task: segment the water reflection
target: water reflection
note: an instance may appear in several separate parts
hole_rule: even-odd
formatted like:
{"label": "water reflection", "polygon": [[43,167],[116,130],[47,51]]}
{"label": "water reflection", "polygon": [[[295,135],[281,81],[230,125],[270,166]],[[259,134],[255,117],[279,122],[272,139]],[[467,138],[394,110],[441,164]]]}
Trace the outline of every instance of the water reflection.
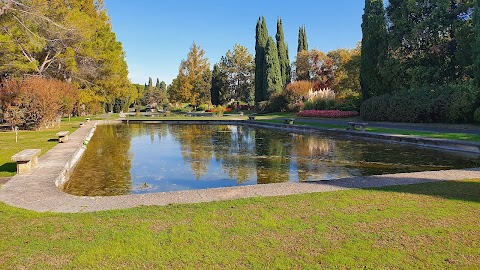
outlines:
{"label": "water reflection", "polygon": [[132,190],[132,179],[130,171],[131,167],[132,153],[129,151],[131,142],[131,130],[119,125],[111,125],[98,127],[93,138],[89,144],[84,158],[81,159],[77,167],[70,180],[65,184],[64,189],[67,192],[75,195],[90,196],[107,196],[129,194]]}
{"label": "water reflection", "polygon": [[99,196],[210,188],[243,185],[287,182],[328,180],[354,176],[416,171],[471,167],[479,165],[479,159],[471,159],[455,154],[391,144],[376,143],[342,138],[332,138],[239,126],[163,125],[130,124],[130,125],[99,126],[83,158],[65,189],[69,193],[77,195]]}

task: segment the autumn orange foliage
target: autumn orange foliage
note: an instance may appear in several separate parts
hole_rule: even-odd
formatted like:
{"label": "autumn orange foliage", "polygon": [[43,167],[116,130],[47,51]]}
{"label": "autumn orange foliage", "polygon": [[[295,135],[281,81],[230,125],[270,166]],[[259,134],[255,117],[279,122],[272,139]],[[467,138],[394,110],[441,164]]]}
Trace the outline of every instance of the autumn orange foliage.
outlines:
{"label": "autumn orange foliage", "polygon": [[2,111],[2,119],[14,126],[27,127],[38,129],[42,127],[47,127],[54,124],[57,117],[72,113],[78,100],[77,90],[72,84],[63,82],[55,79],[47,79],[40,77],[30,77],[23,79],[13,79],[6,82],[0,90],[0,104]]}

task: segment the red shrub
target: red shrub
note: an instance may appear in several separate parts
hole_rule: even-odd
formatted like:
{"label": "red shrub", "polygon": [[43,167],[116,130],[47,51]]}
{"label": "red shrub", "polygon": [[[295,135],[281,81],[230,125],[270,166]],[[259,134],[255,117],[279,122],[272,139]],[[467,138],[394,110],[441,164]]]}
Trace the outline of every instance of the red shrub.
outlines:
{"label": "red shrub", "polygon": [[77,101],[76,89],[70,84],[62,82],[57,80],[38,77],[32,77],[21,80],[13,79],[7,82],[0,91],[0,106],[4,109],[3,117],[6,122],[16,126],[25,126],[30,123],[37,129],[43,126],[48,126],[55,122],[55,119],[63,114],[68,114],[72,111],[74,106]]}

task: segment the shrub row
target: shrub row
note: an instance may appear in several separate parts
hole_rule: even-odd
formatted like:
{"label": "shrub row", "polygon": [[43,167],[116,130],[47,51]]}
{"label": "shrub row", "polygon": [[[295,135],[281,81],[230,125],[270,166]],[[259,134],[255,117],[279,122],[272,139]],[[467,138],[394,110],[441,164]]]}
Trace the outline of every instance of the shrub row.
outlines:
{"label": "shrub row", "polygon": [[379,96],[366,100],[361,107],[361,114],[364,120],[377,121],[406,122],[431,123],[433,122],[446,123],[463,123],[472,122],[475,108],[476,90],[471,84],[463,84],[461,85],[449,85],[435,88],[429,87]]}
{"label": "shrub row", "polygon": [[298,113],[297,115],[301,117],[310,117],[331,118],[347,118],[354,117],[359,115],[359,113],[355,111],[350,111],[330,110],[308,110]]}
{"label": "shrub row", "polygon": [[333,100],[329,99],[325,100],[319,100],[306,102],[304,108],[306,110],[330,110],[353,111],[359,111],[360,107],[361,101],[360,97],[352,96],[342,100]]}

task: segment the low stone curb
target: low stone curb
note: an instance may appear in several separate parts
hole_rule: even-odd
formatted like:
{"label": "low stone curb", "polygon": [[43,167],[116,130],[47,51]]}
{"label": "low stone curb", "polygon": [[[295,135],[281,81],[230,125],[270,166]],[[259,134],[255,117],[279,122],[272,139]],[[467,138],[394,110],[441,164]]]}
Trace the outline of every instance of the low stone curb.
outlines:
{"label": "low stone curb", "polygon": [[[184,204],[209,202],[256,197],[282,196],[305,193],[326,192],[357,188],[375,188],[387,186],[416,184],[421,183],[440,181],[447,181],[480,178],[480,169],[472,169],[398,174],[342,179],[328,182],[286,183],[235,187],[201,190],[169,192],[139,195],[130,195],[111,197],[80,197],[64,193],[57,187],[56,183],[60,185],[69,176],[81,154],[87,139],[92,136],[96,126],[96,122],[90,122],[72,134],[68,142],[56,146],[40,158],[37,167],[29,173],[24,175],[17,175],[0,188],[0,201],[15,207],[41,212],[58,212],[67,213],[90,212],[146,206],[163,206],[171,204]],[[227,121],[232,124],[239,122]]]}

